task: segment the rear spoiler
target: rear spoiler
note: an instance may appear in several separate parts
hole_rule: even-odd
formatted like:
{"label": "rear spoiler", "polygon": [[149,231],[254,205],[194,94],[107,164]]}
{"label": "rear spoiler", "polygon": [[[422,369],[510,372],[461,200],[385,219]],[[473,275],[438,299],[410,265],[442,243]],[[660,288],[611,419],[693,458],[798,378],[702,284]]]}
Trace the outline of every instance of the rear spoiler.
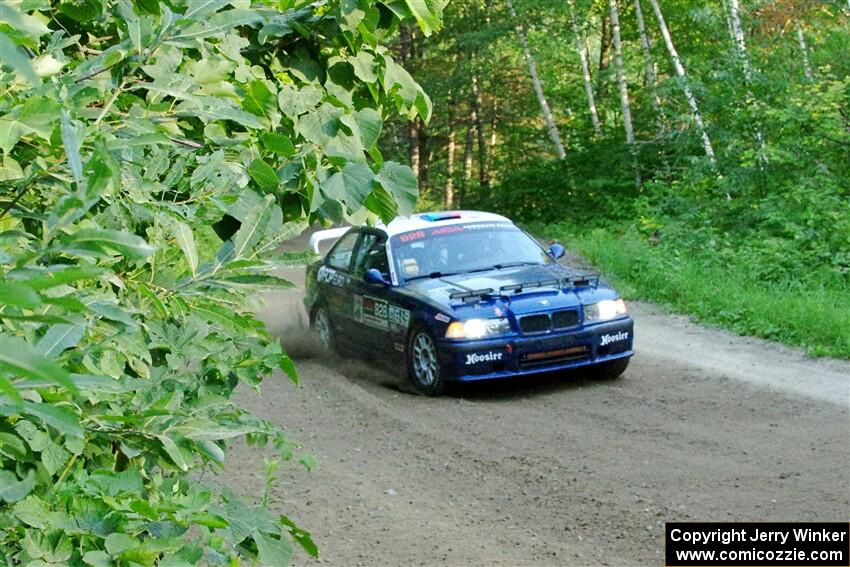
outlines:
{"label": "rear spoiler", "polygon": [[322,242],[329,240],[336,240],[343,236],[352,227],[341,227],[332,229],[317,231],[310,237],[309,244],[314,253],[319,254],[319,247]]}

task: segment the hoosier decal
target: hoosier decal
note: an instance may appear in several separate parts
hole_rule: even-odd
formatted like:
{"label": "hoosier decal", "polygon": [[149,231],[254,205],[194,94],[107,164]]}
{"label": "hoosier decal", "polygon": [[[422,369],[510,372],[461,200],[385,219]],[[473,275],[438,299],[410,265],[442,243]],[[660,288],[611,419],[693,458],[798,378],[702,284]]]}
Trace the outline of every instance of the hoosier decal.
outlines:
{"label": "hoosier decal", "polygon": [[465,365],[472,365],[484,362],[494,362],[501,361],[503,357],[503,352],[490,351],[483,353],[477,353],[467,354]]}
{"label": "hoosier decal", "polygon": [[600,337],[601,341],[601,346],[606,346],[609,344],[626,340],[629,338],[629,332],[620,332],[613,334],[605,334]]}

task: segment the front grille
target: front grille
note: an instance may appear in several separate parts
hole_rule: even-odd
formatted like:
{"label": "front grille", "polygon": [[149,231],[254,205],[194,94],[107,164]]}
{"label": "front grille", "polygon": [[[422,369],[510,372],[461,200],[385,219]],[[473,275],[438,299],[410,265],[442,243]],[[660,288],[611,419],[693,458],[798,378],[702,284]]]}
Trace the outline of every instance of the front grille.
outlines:
{"label": "front grille", "polygon": [[532,315],[519,318],[520,328],[524,334],[542,333],[550,331],[552,327],[552,323],[548,314],[544,314],[540,315]]}
{"label": "front grille", "polygon": [[537,367],[579,360],[589,358],[592,349],[587,345],[576,345],[573,346],[541,352],[525,353],[521,354],[519,364],[521,368]]}
{"label": "front grille", "polygon": [[563,329],[578,326],[579,322],[579,312],[576,310],[567,310],[563,311],[559,311],[552,314],[552,325],[554,329]]}

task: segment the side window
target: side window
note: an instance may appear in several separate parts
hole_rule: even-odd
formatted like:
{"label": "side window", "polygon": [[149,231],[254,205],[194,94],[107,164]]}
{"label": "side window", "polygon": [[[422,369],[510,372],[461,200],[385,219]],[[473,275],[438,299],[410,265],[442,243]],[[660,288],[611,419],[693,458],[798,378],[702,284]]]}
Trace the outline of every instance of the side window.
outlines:
{"label": "side window", "polygon": [[374,268],[379,270],[384,274],[389,274],[389,269],[386,255],[385,246],[386,240],[378,235],[366,233],[362,237],[356,255],[354,266],[354,273],[356,277],[362,276],[366,270]]}
{"label": "side window", "polygon": [[384,276],[389,276],[390,271],[384,242],[378,242],[372,249],[366,259],[366,263],[364,268],[364,272],[369,269],[373,268],[379,270]]}
{"label": "side window", "polygon": [[352,256],[359,233],[354,231],[350,231],[343,235],[330,251],[327,257],[326,264],[330,267],[341,270],[348,271],[351,263]]}

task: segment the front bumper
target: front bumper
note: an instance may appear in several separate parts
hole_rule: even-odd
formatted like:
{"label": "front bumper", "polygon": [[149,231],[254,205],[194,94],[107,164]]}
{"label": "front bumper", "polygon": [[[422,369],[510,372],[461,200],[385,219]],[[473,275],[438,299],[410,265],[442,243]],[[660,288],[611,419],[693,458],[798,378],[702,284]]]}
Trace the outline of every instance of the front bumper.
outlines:
{"label": "front bumper", "polygon": [[618,320],[578,328],[571,330],[534,335],[515,335],[475,341],[461,341],[443,340],[437,342],[442,370],[448,380],[464,382],[522,376],[586,366],[633,356],[633,321],[629,316]]}

